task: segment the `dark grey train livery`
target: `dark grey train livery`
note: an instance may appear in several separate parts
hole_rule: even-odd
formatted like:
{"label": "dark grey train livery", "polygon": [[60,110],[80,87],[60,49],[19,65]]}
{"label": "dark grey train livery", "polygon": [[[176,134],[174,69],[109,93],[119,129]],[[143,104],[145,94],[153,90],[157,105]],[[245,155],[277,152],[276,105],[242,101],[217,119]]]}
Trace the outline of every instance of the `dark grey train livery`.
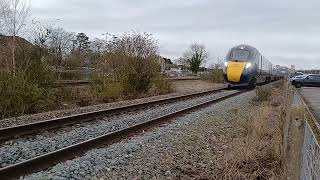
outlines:
{"label": "dark grey train livery", "polygon": [[267,59],[255,48],[251,46],[247,45],[240,45],[233,48],[228,52],[225,63],[224,73],[224,77],[229,86],[246,86],[255,87],[257,83],[270,82],[280,77],[275,72],[273,64]]}

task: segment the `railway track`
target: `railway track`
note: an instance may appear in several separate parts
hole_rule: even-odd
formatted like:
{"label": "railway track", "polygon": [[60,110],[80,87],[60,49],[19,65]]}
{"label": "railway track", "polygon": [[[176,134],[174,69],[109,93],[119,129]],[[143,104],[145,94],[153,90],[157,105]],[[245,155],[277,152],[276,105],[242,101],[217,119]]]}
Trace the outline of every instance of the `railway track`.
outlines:
{"label": "railway track", "polygon": [[32,123],[23,125],[5,128],[0,128],[0,141],[4,141],[13,138],[20,137],[20,136],[32,134],[46,130],[50,130],[64,126],[90,121],[92,121],[100,117],[110,115],[119,114],[125,112],[132,111],[149,107],[162,104],[170,103],[174,102],[206,95],[220,92],[229,89],[227,88],[220,88],[222,89],[211,90],[198,93],[195,93],[184,95],[169,98],[165,98],[157,100],[141,103],[113,108],[107,109],[105,110],[95,111],[68,116]]}
{"label": "railway track", "polygon": [[[89,150],[103,146],[107,146],[136,134],[142,133],[144,131],[157,126],[162,123],[187,113],[227,99],[241,94],[248,91],[246,90],[241,90],[216,98],[212,99],[181,109],[153,118],[141,123],[135,124],[125,128],[108,133],[102,135],[91,139],[62,148],[30,159],[7,166],[0,169],[0,179],[5,179],[18,178],[24,175],[44,170],[66,160],[82,155]],[[209,94],[222,92],[225,88],[212,91],[208,91],[200,93],[181,96],[173,98],[168,98],[144,103],[101,111],[93,112],[55,119],[47,121],[9,128],[0,130],[0,139],[5,140],[17,136],[21,136],[38,132],[39,130],[45,130],[52,129],[63,126],[93,120],[98,117],[138,109],[145,108],[151,106],[173,102],[195,97],[208,95]]]}
{"label": "railway track", "polygon": [[[63,80],[59,81],[57,81],[53,84],[57,87],[64,86],[80,86],[89,85],[93,83],[95,81],[89,80]],[[201,80],[201,78],[199,77],[182,77],[180,78],[167,78],[167,80],[172,82],[175,81],[180,81]]]}

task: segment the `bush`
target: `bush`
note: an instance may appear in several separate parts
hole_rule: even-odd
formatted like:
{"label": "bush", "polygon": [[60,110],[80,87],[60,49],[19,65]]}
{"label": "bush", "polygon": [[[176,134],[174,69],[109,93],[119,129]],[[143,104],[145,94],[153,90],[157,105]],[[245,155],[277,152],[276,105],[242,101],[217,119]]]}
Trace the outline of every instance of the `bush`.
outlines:
{"label": "bush", "polygon": [[[130,98],[142,96],[149,92],[152,87],[163,88],[170,85],[159,78],[160,70],[160,57],[158,54],[158,46],[156,41],[148,34],[139,34],[134,32],[129,34],[125,34],[119,37],[112,36],[110,41],[107,42],[107,49],[97,62],[97,68],[98,72],[96,75],[96,80],[94,84],[94,90],[98,93],[98,97],[102,98],[105,102],[109,99],[114,99],[122,97]],[[160,91],[164,91],[163,89],[159,90]]]}
{"label": "bush", "polygon": [[116,82],[112,82],[111,80],[106,79],[96,78],[93,84],[92,89],[94,93],[95,95],[96,93],[97,98],[103,101],[104,102],[108,102],[120,99],[123,93],[123,88],[121,84]]}
{"label": "bush", "polygon": [[256,92],[256,98],[255,96],[254,100],[259,102],[268,101],[270,98],[272,94],[272,88],[270,87],[257,87]]}
{"label": "bush", "polygon": [[48,102],[51,98],[53,94],[45,88],[36,82],[29,79],[22,73],[18,72],[15,76],[4,74],[1,75],[0,84],[0,116],[3,118],[25,114],[35,113],[40,111],[44,111],[48,109],[50,105]]}
{"label": "bush", "polygon": [[8,117],[40,112],[51,108],[54,94],[52,90],[54,78],[54,74],[50,70],[47,65],[43,62],[43,58],[39,54],[36,48],[30,48],[26,49],[18,49],[16,56],[16,66],[15,75],[10,72],[0,72],[0,117],[4,118]]}

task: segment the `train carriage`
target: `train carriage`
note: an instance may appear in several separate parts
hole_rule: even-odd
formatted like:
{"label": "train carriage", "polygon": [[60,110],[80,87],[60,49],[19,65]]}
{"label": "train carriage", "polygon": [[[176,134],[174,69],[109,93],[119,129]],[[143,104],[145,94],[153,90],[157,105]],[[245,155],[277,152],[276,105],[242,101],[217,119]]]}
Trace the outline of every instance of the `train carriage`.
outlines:
{"label": "train carriage", "polygon": [[266,58],[255,48],[251,46],[247,45],[240,45],[233,48],[228,52],[225,63],[224,73],[224,77],[229,86],[248,86],[254,88],[257,83],[269,82],[275,79],[274,70],[272,63]]}

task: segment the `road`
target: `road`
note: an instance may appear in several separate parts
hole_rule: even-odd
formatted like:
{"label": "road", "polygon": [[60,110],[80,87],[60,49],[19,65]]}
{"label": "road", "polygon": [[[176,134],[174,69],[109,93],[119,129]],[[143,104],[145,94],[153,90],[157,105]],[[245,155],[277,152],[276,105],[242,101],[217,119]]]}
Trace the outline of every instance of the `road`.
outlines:
{"label": "road", "polygon": [[320,88],[312,87],[305,87],[300,90],[301,93],[304,97],[308,103],[308,104],[313,111],[318,120],[320,120]]}

